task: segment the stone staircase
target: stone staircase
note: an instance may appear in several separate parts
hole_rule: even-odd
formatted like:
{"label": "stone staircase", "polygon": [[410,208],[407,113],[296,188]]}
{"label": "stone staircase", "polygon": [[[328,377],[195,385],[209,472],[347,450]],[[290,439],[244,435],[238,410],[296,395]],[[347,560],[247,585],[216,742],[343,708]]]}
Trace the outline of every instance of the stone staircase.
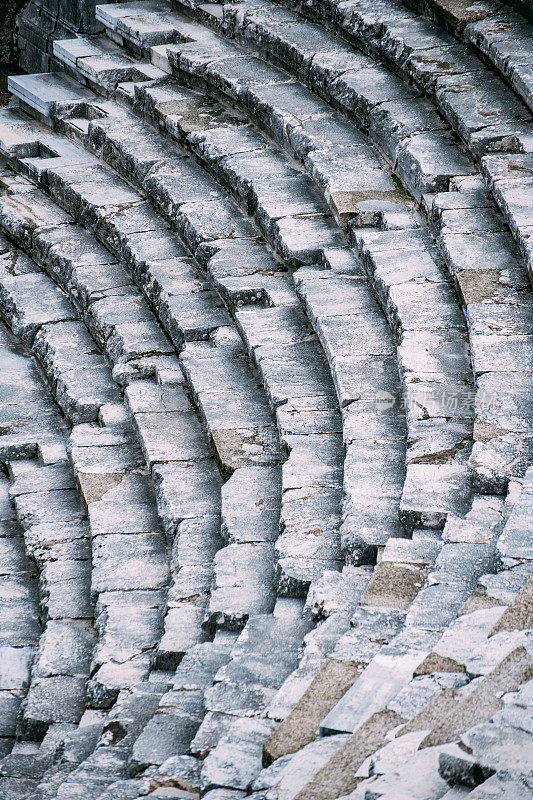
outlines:
{"label": "stone staircase", "polygon": [[3,596],[0,629],[0,800],[137,800],[143,797],[279,800],[423,800],[527,796],[530,784],[532,520],[531,291],[531,30],[526,2],[514,9],[488,0],[477,7],[434,0],[279,3],[263,0],[226,4],[149,0],[65,9],[47,0],[32,0],[18,18],[20,64],[29,73],[8,78],[13,100],[0,114],[0,493]]}

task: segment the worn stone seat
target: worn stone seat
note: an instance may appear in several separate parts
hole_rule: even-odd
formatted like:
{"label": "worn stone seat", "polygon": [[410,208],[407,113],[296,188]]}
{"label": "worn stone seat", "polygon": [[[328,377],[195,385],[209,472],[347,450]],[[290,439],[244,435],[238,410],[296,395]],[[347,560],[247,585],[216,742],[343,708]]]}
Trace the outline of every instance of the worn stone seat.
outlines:
{"label": "worn stone seat", "polygon": [[212,800],[312,800],[483,797],[528,791],[525,759],[531,668],[530,315],[528,177],[531,134],[527,2],[516,12],[489,0],[474,7],[437,0],[217,4],[147,0],[63,9],[63,0],[31,0],[16,22],[23,74],[8,79],[13,98],[0,119],[0,285],[0,315],[12,331],[0,347],[0,463],[10,487],[6,565],[16,578],[5,629],[11,667],[0,682],[0,794],[26,800],[111,800],[180,794]]}

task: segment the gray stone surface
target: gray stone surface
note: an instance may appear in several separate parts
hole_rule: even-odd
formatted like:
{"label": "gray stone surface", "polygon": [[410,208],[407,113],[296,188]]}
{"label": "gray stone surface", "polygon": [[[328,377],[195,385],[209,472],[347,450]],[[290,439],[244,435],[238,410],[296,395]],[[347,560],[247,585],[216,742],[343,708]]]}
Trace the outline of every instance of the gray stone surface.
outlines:
{"label": "gray stone surface", "polygon": [[[525,785],[516,752],[526,747],[527,685],[514,700],[500,692],[519,689],[529,677],[529,388],[530,337],[527,232],[528,113],[514,95],[528,98],[528,63],[510,43],[510,29],[528,46],[526,24],[487,3],[479,10],[431,1],[360,0],[349,8],[323,0],[289,9],[263,1],[223,6],[155,2],[102,5],[97,14],[107,33],[85,40],[56,22],[57,4],[33,1],[21,24],[22,63],[50,73],[11,81],[22,108],[0,114],[0,150],[10,164],[0,175],[0,224],[21,252],[0,239],[1,313],[16,333],[0,337],[2,423],[0,453],[23,534],[8,513],[0,542],[0,565],[10,579],[1,644],[8,666],[0,675],[0,752],[13,750],[1,764],[0,791],[66,800],[201,792],[216,796],[341,797],[457,797],[495,770],[495,791]],[[282,719],[293,744],[262,772],[262,746]],[[20,340],[34,352],[71,431],[68,445],[58,411],[29,368]],[[319,677],[329,665],[335,675],[323,686]],[[319,727],[338,736],[315,739]],[[484,156],[479,176],[471,156]]]}

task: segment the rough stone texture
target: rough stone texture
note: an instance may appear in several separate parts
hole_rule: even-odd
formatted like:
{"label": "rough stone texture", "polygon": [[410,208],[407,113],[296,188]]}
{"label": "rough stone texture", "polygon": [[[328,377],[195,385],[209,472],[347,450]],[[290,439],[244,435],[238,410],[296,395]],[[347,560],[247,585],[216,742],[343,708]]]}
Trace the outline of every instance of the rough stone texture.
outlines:
{"label": "rough stone texture", "polygon": [[358,675],[360,671],[355,664],[340,662],[330,659],[324,662],[317,674],[294,708],[277,729],[266,741],[263,748],[263,763],[268,764],[280,757],[297,750],[314,739],[321,719],[350,686]]}
{"label": "rough stone texture", "polygon": [[0,567],[6,587],[0,594],[0,795],[28,800],[133,800],[147,795],[229,798],[427,798],[526,794],[531,704],[531,285],[528,277],[531,150],[531,33],[525,18],[496,3],[376,0],[217,4],[155,0],[101,5],[89,20],[90,5],[31,0],[18,23],[21,66],[34,74],[9,78],[14,101],[0,116],[0,252],[0,334]]}

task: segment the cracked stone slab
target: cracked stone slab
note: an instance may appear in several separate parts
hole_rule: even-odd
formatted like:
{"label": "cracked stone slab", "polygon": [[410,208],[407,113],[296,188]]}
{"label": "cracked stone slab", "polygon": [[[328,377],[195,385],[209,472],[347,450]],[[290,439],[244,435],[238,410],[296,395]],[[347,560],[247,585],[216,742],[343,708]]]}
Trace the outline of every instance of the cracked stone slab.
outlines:
{"label": "cracked stone slab", "polygon": [[449,512],[460,514],[466,510],[471,494],[468,468],[463,464],[441,464],[437,465],[425,464],[410,464],[407,469],[406,478],[400,505],[400,513],[403,524],[410,530],[418,526],[442,528]]}
{"label": "cracked stone slab", "polygon": [[261,769],[262,747],[264,741],[275,727],[275,723],[267,720],[255,719],[242,719],[234,722],[227,734],[223,735],[217,747],[209,754],[204,762],[201,774],[201,785],[204,792],[217,787],[223,787],[246,790],[250,788]]}
{"label": "cracked stone slab", "polygon": [[93,535],[112,533],[148,533],[159,530],[159,522],[150,486],[146,477],[131,473],[123,475],[119,484],[113,486],[103,495],[101,499],[91,503],[89,510],[91,528]]}

